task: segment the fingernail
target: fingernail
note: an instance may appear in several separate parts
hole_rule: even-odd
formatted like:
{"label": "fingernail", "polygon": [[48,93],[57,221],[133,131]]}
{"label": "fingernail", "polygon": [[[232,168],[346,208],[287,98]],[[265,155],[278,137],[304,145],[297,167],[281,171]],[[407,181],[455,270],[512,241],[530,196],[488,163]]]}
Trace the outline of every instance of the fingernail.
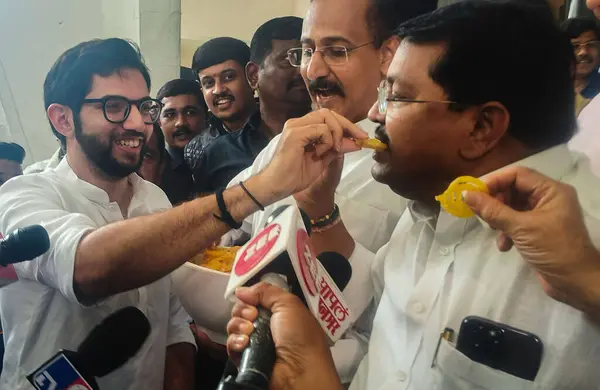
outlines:
{"label": "fingernail", "polygon": [[468,192],[465,190],[461,192],[461,196],[464,203],[466,201],[467,195]]}
{"label": "fingernail", "polygon": [[248,336],[239,335],[237,336],[236,336],[234,340],[234,344],[239,347],[244,347],[246,343],[247,337]]}

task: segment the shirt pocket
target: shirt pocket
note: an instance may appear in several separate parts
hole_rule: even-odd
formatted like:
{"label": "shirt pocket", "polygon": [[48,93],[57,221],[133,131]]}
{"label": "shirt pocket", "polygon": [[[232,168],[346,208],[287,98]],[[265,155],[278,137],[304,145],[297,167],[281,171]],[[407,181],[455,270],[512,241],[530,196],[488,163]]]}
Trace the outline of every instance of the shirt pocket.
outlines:
{"label": "shirt pocket", "polygon": [[436,363],[439,375],[438,388],[445,389],[475,389],[498,390],[528,390],[537,388],[533,382],[525,380],[504,372],[489,367],[470,359],[459,351],[451,344],[447,341],[442,339],[438,353]]}

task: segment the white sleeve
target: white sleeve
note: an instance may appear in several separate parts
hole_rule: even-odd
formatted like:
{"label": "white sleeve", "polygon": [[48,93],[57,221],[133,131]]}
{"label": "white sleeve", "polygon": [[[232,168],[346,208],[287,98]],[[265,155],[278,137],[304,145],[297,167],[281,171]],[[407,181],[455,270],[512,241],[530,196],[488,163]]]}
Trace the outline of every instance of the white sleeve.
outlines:
{"label": "white sleeve", "polygon": [[78,213],[71,213],[66,211],[57,192],[53,190],[53,183],[40,175],[24,175],[7,182],[0,189],[0,232],[5,234],[29,225],[40,224],[47,230],[50,240],[50,248],[45,254],[31,261],[15,264],[15,269],[19,278],[33,280],[56,289],[71,302],[81,304],[76,297],[73,286],[74,267],[76,252],[81,239],[88,232],[98,227],[88,216]]}
{"label": "white sleeve", "polygon": [[192,344],[197,348],[194,337],[190,328],[190,323],[191,319],[187,312],[183,308],[178,298],[173,289],[171,278],[169,276],[168,280],[171,285],[170,290],[170,295],[169,308],[170,312],[169,323],[169,327],[167,335],[167,346],[168,346],[180,343],[188,343]]}

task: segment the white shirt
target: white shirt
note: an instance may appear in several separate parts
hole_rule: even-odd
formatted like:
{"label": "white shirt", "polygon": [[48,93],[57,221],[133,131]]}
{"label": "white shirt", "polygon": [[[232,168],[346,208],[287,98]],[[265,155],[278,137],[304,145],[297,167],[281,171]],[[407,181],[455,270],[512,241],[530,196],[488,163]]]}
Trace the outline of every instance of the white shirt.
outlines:
{"label": "white shirt", "polygon": [[568,145],[573,150],[581,152],[587,155],[591,162],[591,167],[592,171],[596,176],[600,177],[600,95],[598,95],[585,107],[578,117],[579,130]]}
{"label": "white shirt", "polygon": [[[496,232],[476,218],[460,219],[446,213],[425,210],[412,201],[393,233],[390,243],[378,252],[373,267],[373,282],[379,305],[374,318],[368,353],[361,364],[351,386],[350,390],[493,389],[597,389],[600,383],[600,327],[592,323],[582,312],[549,298],[543,291],[532,268],[523,260],[515,249],[502,254],[496,247]],[[469,315],[479,316],[535,334],[542,340],[544,349],[541,367],[534,383],[523,380],[472,361],[456,350],[452,343],[442,341],[435,368],[431,368],[435,350],[442,330],[446,327],[454,329],[456,338],[462,320]],[[515,164],[533,168],[553,178],[573,185],[577,191],[594,244],[600,244],[600,181],[591,174],[586,160],[572,154],[562,145],[532,156]]]}
{"label": "white shirt", "polygon": [[61,152],[60,147],[49,159],[34,163],[25,168],[23,172],[25,174],[40,173],[47,169],[53,169],[57,167],[61,161],[60,154]]}
{"label": "white shirt", "polygon": [[[10,232],[17,228],[33,224],[42,224],[50,234],[51,248],[46,254],[32,261],[15,265],[20,281],[0,290],[0,313],[6,346],[3,371],[0,378],[0,389],[26,390],[31,388],[25,377],[61,349],[75,350],[92,329],[110,314],[123,307],[136,306],[147,316],[151,325],[151,334],[136,356],[121,368],[98,381],[100,389],[119,389],[162,390],[167,346],[183,342],[195,344],[188,323],[188,317],[172,290],[171,279],[167,276],[147,286],[113,296],[92,307],[79,303],[73,289],[74,260],[79,241],[86,232],[123,219],[118,203],[110,202],[106,192],[78,178],[65,160],[55,169],[46,170],[42,173],[22,176],[9,180],[0,189],[0,232]],[[157,187],[133,174],[129,177],[135,191],[126,217],[131,218],[165,210],[171,207],[166,195]]]}
{"label": "white shirt", "polygon": [[[345,297],[354,315],[358,318],[371,303],[373,298],[369,269],[371,265],[367,260],[372,258],[372,254],[389,241],[392,231],[406,207],[406,201],[391,191],[388,186],[376,182],[372,177],[371,169],[374,164],[371,150],[365,149],[345,155],[341,179],[335,194],[335,200],[344,216],[344,224],[354,239],[365,248],[358,246],[353,254],[351,262],[352,268],[352,279],[344,291]],[[338,372],[344,384],[351,380],[359,363],[366,352],[367,342],[360,323],[350,331],[331,349]],[[241,172],[230,182],[229,186],[235,185],[258,173],[266,167],[274,156],[280,138],[278,134],[257,157],[252,166]],[[254,235],[264,227],[268,218],[276,208],[284,204],[295,204],[294,197],[289,197],[245,218],[242,228],[246,233]],[[377,125],[367,119],[357,124],[372,137]]]}

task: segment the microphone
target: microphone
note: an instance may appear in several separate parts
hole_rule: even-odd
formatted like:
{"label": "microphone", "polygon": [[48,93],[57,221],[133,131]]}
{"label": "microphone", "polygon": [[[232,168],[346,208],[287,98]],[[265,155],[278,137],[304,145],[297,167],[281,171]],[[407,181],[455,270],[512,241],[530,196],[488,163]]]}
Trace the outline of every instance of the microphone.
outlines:
{"label": "microphone", "polygon": [[0,266],[6,267],[7,265],[29,260],[31,260],[43,254],[49,249],[50,245],[49,237],[46,229],[39,225],[32,225],[17,230],[0,240]]}
{"label": "microphone", "polygon": [[27,376],[28,381],[38,390],[99,390],[96,378],[104,377],[122,366],[139,351],[150,333],[150,323],[144,314],[137,308],[130,306],[119,310],[108,317],[92,330],[79,346],[77,352],[62,350],[43,364],[34,372]]}
{"label": "microphone", "polygon": [[[331,341],[335,342],[351,324],[351,314],[338,287],[344,288],[350,280],[352,269],[348,261],[339,253],[327,252],[320,255],[324,263],[316,261],[308,236],[310,219],[296,207],[287,205],[275,211],[268,221],[268,225],[238,252],[226,293],[226,298],[231,297],[235,288],[241,285],[251,285],[260,280],[276,285],[287,290],[291,287],[293,293],[301,297],[317,318]],[[250,336],[250,344],[243,352],[238,376],[234,379],[230,376],[221,383],[219,389],[267,389],[276,357],[270,326],[271,312],[259,307],[259,315],[254,324],[254,331]],[[326,303],[327,300],[334,300],[338,310],[342,310],[343,316],[336,319]]]}

